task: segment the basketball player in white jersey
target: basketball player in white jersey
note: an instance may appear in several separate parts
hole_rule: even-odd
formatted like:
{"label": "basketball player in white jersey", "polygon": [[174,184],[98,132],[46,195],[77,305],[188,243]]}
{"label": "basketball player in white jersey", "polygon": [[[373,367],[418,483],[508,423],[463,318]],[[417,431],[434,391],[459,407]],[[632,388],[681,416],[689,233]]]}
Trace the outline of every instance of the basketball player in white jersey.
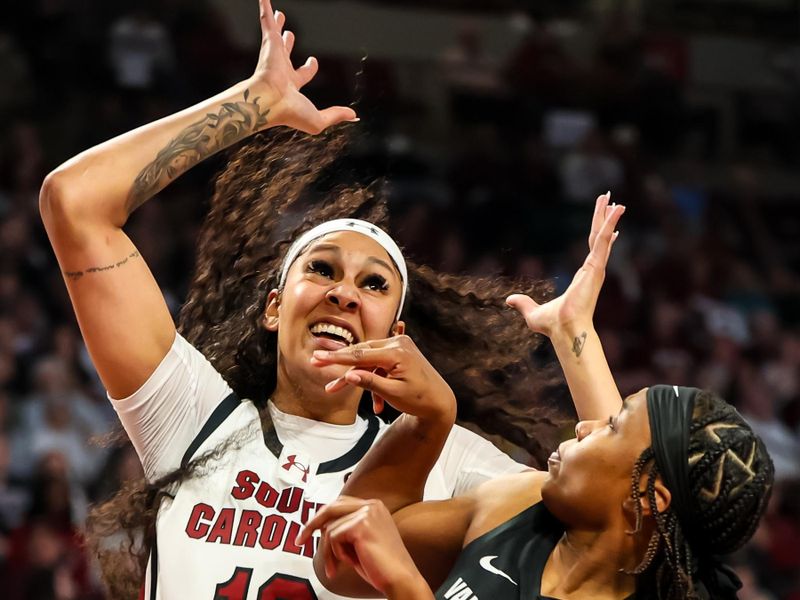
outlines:
{"label": "basketball player in white jersey", "polygon": [[[411,275],[400,250],[390,237],[372,224],[353,219],[331,221],[309,231],[284,253],[277,284],[264,301],[258,325],[277,338],[275,385],[268,398],[240,399],[207,358],[178,333],[152,273],[122,228],[132,212],[197,162],[252,134],[280,124],[312,134],[357,117],[349,107],[318,109],[299,91],[318,71],[314,58],[295,70],[289,59],[295,36],[283,29],[284,15],[273,11],[269,0],[260,0],[263,45],[255,75],[209,100],[123,135],[76,156],[50,174],[43,185],[40,203],[43,221],[62,270],[83,337],[111,401],[137,451],[154,494],[155,536],[141,550],[149,552],[142,596],[147,599],[210,599],[336,598],[320,586],[312,567],[316,538],[299,547],[294,541],[300,528],[320,507],[336,498],[349,473],[379,435],[382,426],[377,419],[356,416],[363,390],[345,377],[346,368],[313,361],[314,350],[335,350],[354,343],[391,337],[384,343],[402,347],[406,362],[395,365],[396,394],[453,395],[448,386],[403,333],[403,304]],[[449,498],[497,475],[524,469],[480,437],[456,427],[428,481],[426,499]]]}

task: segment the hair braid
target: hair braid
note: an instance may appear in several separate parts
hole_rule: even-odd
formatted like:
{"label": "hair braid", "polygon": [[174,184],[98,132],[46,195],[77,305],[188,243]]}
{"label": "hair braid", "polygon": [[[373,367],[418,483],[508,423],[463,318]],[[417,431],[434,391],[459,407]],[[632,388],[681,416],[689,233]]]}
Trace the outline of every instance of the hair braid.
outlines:
{"label": "hair braid", "polygon": [[652,459],[654,455],[652,448],[647,448],[638,459],[635,463],[631,478],[632,480],[632,498],[635,504],[635,515],[636,519],[634,529],[630,533],[637,533],[641,530],[643,514],[642,507],[640,502],[642,493],[640,489],[640,483],[642,475],[646,466]]}
{"label": "hair braid", "polygon": [[[639,484],[646,464],[650,463],[646,494],[651,507],[662,551],[654,558],[651,553],[652,539],[643,561],[634,572],[640,573],[654,565],[657,597],[669,599],[718,597],[714,589],[706,587],[714,583],[695,579],[704,556],[730,553],[738,549],[752,536],[765,509],[771,490],[774,473],[772,462],[762,442],[736,410],[720,398],[708,392],[699,392],[696,397],[689,442],[689,479],[696,517],[688,537],[673,510],[658,511],[656,507],[655,480],[658,473],[651,447],[645,450],[635,464],[632,477],[632,496],[637,502],[641,495]],[[637,507],[637,531],[641,520],[641,509]]]}

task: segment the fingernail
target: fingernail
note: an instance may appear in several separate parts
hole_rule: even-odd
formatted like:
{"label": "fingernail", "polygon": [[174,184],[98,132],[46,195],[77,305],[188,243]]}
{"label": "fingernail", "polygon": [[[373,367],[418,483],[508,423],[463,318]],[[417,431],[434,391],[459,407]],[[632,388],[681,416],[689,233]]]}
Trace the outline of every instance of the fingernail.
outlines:
{"label": "fingernail", "polygon": [[362,380],[361,376],[356,374],[351,373],[347,373],[345,377],[347,381],[356,384],[360,384]]}
{"label": "fingernail", "polygon": [[611,191],[607,191],[606,194],[607,197],[610,201],[611,195]]}
{"label": "fingernail", "polygon": [[355,123],[360,122],[361,119],[357,117],[356,118],[348,120],[348,122]]}
{"label": "fingernail", "polygon": [[319,350],[317,350],[312,353],[315,358],[324,359],[329,357],[330,353],[329,351]]}

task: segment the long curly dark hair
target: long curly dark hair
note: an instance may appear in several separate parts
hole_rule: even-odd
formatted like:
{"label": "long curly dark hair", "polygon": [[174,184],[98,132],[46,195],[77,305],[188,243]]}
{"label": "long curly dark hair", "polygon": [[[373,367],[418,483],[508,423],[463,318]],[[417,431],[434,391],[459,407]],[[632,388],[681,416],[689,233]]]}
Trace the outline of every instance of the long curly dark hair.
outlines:
{"label": "long curly dark hair", "polygon": [[[674,511],[668,508],[663,512],[654,511],[655,527],[644,558],[634,572],[642,575],[636,596],[669,600],[725,600],[736,597],[734,592],[720,585],[720,580],[709,561],[718,555],[729,554],[741,548],[752,536],[766,508],[771,492],[774,476],[773,463],[762,441],[733,407],[712,392],[702,391],[696,395],[689,441],[689,477],[696,518],[691,531],[685,531]],[[632,495],[637,507],[637,532],[642,525],[642,509],[639,499],[644,495],[652,508],[656,506],[655,483],[659,473],[652,448],[647,448],[637,460],[632,475]],[[642,475],[647,475],[647,487],[643,491],[639,488]]]}
{"label": "long curly dark hair", "polygon": [[[269,427],[265,403],[277,384],[277,334],[265,330],[262,322],[268,292],[277,287],[281,260],[294,238],[322,221],[344,217],[365,219],[391,231],[386,204],[380,181],[369,185],[331,185],[331,172],[347,141],[341,131],[315,137],[282,130],[257,135],[233,152],[230,161],[217,179],[210,209],[199,237],[195,270],[188,295],[180,314],[178,328],[184,337],[206,356],[240,398],[251,398],[262,410],[262,425]],[[540,357],[537,351],[543,338],[532,334],[504,301],[511,292],[526,293],[541,301],[552,292],[547,283],[441,274],[408,260],[409,294],[403,316],[407,331],[430,362],[451,385],[459,401],[459,419],[477,424],[485,432],[499,435],[527,450],[540,465],[563,425],[574,418],[554,361]],[[205,456],[155,482],[130,482],[109,501],[95,508],[89,517],[90,539],[99,558],[107,586],[115,598],[134,598],[138,592],[153,535],[159,497],[193,473]],[[123,533],[127,543],[110,548],[101,541]]]}

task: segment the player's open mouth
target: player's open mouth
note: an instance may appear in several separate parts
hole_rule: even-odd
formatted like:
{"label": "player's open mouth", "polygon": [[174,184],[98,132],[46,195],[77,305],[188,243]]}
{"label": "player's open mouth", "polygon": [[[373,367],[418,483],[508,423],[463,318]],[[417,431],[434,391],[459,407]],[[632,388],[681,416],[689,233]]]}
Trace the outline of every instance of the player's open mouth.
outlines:
{"label": "player's open mouth", "polygon": [[356,341],[356,337],[349,329],[324,321],[313,324],[309,329],[312,335],[319,338],[325,338],[330,339],[348,346],[352,344]]}

